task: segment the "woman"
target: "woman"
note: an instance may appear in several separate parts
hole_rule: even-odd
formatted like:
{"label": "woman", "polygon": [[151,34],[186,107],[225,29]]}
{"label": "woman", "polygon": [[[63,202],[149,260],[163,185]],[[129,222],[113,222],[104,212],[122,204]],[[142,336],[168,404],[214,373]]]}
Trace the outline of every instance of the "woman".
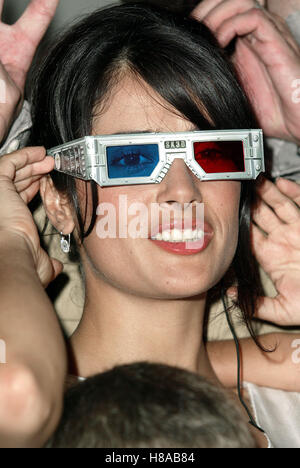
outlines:
{"label": "woman", "polygon": [[[65,175],[53,173],[52,180],[43,180],[41,193],[50,222],[65,236],[74,232],[77,240],[84,241],[80,250],[85,279],[86,300],[81,324],[70,341],[77,375],[88,376],[128,359],[161,361],[197,371],[214,381],[215,377],[202,342],[202,331],[207,292],[220,282],[233,263],[239,282],[241,302],[245,316],[249,321],[252,304],[259,292],[256,269],[247,252],[249,240],[249,205],[252,200],[253,182],[213,182],[206,184],[195,178],[182,161],[176,160],[162,183],[157,185],[101,188],[92,183],[90,187]],[[207,28],[191,20],[187,20],[144,6],[122,6],[96,12],[70,31],[54,48],[40,69],[35,86],[32,141],[50,148],[86,135],[132,133],[144,131],[171,132],[218,129],[258,128],[248,103],[232,71]],[[184,257],[167,253],[147,239],[98,239],[95,227],[95,208],[99,201],[113,203],[118,211],[118,196],[122,194],[127,195],[128,205],[137,200],[148,206],[153,202],[163,206],[205,203],[205,222],[213,235],[208,247],[198,255]],[[74,219],[74,209],[77,205],[84,214]],[[88,191],[87,213],[84,213],[86,187]],[[239,216],[242,229],[238,240]]]}
{"label": "woman", "polygon": [[[238,281],[239,302],[249,326],[255,300],[260,292],[255,265],[249,251],[249,211],[255,188],[252,182],[223,181],[201,182],[188,168],[182,160],[176,159],[162,183],[156,185],[101,188],[95,184],[87,184],[56,172],[41,181],[41,194],[48,217],[57,230],[65,236],[73,233],[79,248],[85,281],[86,297],[83,318],[70,343],[74,366],[70,371],[84,378],[123,362],[147,360],[162,362],[198,372],[218,385],[218,380],[211,366],[203,340],[203,323],[208,290],[220,295],[222,289]],[[131,133],[140,131],[177,132],[194,130],[258,128],[252,112],[232,69],[207,28],[197,23],[152,8],[132,5],[115,7],[94,13],[76,26],[59,41],[42,64],[37,78],[33,103],[34,107],[33,142],[50,148],[85,135]],[[205,203],[205,220],[211,236],[206,248],[196,255],[180,256],[162,250],[149,239],[98,239],[96,226],[98,201],[111,203],[118,209],[118,195],[127,195],[128,204],[138,201],[148,205],[155,202],[167,211],[170,206],[182,209],[183,204]],[[33,250],[37,271],[49,281],[58,267],[42,254],[34,231],[28,232],[29,221],[26,217],[26,239]],[[43,171],[48,172],[53,168],[47,158]],[[256,434],[262,446],[266,443],[266,437]],[[37,189],[33,186],[28,197]]]}
{"label": "woman", "polygon": [[[87,185],[63,174],[52,173],[52,180],[43,180],[41,192],[48,217],[57,230],[65,236],[74,232],[77,241],[84,241],[80,252],[86,281],[86,300],[84,317],[72,340],[79,375],[87,375],[98,370],[101,356],[103,368],[118,361],[126,346],[133,345],[132,354],[139,348],[135,340],[140,340],[140,326],[145,335],[152,336],[152,332],[146,333],[146,323],[153,327],[153,306],[166,309],[164,315],[159,309],[161,327],[155,326],[155,333],[161,332],[164,337],[166,330],[176,322],[182,324],[176,333],[183,342],[175,344],[173,336],[168,353],[165,339],[158,338],[164,345],[162,350],[156,347],[157,358],[173,359],[179,348],[178,364],[191,366],[205,359],[205,350],[199,351],[206,292],[219,283],[232,263],[240,278],[240,289],[246,317],[251,315],[251,303],[259,292],[256,271],[250,259],[246,261],[249,241],[249,208],[253,192],[253,183],[221,182],[203,184],[189,172],[183,161],[176,160],[162,183],[157,185],[101,188],[94,184]],[[176,16],[147,7],[121,6],[94,13],[68,33],[54,48],[40,69],[34,89],[32,142],[50,148],[85,135],[131,133],[143,131],[172,132],[189,131],[196,128],[201,130],[243,128],[258,128],[251,109],[231,69],[207,28],[191,20],[183,20]],[[98,239],[95,227],[97,204],[107,202],[116,204],[120,194],[127,195],[129,204],[137,200],[149,206],[153,201],[166,207],[176,204],[204,202],[207,220],[214,234],[208,249],[201,255],[189,258],[167,255],[147,240],[131,239]],[[102,329],[102,320],[111,328],[99,341],[99,333]],[[242,213],[240,239],[237,254],[240,199]],[[97,321],[96,354],[91,334]],[[83,337],[87,334],[91,348],[88,353]],[[193,356],[185,349],[192,341],[194,349]],[[74,207],[81,208],[81,213],[74,219]],[[141,323],[139,328],[134,310],[139,311]],[[85,214],[85,189],[88,189],[87,210]],[[135,331],[135,336],[128,336],[127,330]],[[189,324],[182,320],[183,316],[189,319]],[[250,295],[248,280],[253,287]],[[122,336],[127,341],[120,346]],[[115,309],[115,319],[110,311]],[[248,271],[243,271],[246,262]],[[86,351],[81,353],[82,344]],[[89,355],[88,361],[83,357]]]}

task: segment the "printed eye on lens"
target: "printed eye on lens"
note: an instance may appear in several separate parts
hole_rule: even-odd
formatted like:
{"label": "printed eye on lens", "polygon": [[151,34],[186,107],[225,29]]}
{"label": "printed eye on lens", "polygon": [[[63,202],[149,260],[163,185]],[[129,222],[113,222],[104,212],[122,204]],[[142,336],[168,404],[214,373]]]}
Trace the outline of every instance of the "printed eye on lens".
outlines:
{"label": "printed eye on lens", "polygon": [[149,177],[159,162],[159,148],[157,144],[147,145],[127,145],[107,147],[106,150],[108,173],[109,178],[142,177]]}
{"label": "printed eye on lens", "polygon": [[244,150],[242,141],[220,141],[216,142],[194,142],[194,152],[195,160],[206,173],[224,173],[245,172]]}

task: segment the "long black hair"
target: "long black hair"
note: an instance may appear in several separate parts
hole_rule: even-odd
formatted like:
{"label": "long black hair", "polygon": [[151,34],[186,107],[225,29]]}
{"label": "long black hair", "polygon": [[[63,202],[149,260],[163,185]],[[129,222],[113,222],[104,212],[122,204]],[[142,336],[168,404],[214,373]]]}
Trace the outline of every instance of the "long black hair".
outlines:
{"label": "long black hair", "polygon": [[[180,114],[201,130],[259,128],[252,109],[240,84],[235,71],[224,51],[219,47],[215,38],[206,26],[186,16],[144,4],[132,2],[95,11],[71,27],[62,37],[58,38],[47,55],[37,68],[34,79],[32,100],[33,114],[32,144],[42,145],[48,148],[91,134],[95,110],[99,112],[104,109],[111,92],[124,73],[133,73],[137,79],[143,80]],[[231,267],[222,284],[213,289],[214,296],[220,295],[220,290],[236,281],[238,285],[239,304],[251,335],[255,338],[251,322],[254,312],[254,304],[261,291],[258,269],[250,250],[250,208],[254,198],[254,182],[242,182],[240,213],[240,230],[238,248]],[[95,225],[98,202],[97,185],[90,181],[93,212],[87,224],[87,212],[81,212],[73,178],[54,171],[51,176],[57,189],[67,194],[77,213],[81,243],[90,234]]]}

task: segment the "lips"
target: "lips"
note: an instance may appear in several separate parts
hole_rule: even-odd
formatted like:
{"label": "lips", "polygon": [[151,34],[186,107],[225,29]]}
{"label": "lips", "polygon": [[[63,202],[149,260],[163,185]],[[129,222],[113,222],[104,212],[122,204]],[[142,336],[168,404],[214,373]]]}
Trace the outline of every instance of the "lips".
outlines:
{"label": "lips", "polygon": [[[184,228],[193,230],[200,229],[204,231],[203,239],[196,241],[186,241],[172,242],[155,240],[150,238],[151,242],[159,248],[164,250],[170,253],[178,255],[189,256],[197,254],[204,251],[209,246],[214,235],[214,232],[212,227],[207,221],[203,223],[197,222],[195,219],[185,223]],[[156,236],[159,233],[161,233],[165,230],[182,229],[182,220],[175,220],[174,222],[159,225],[152,233],[152,237]]]}

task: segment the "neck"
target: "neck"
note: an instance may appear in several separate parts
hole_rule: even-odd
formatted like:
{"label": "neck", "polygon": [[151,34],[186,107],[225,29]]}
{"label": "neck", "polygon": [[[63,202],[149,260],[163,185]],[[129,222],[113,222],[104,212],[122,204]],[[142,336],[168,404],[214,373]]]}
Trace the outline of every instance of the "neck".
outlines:
{"label": "neck", "polygon": [[211,367],[203,340],[203,324],[205,305],[205,295],[185,299],[167,300],[135,296],[114,287],[100,278],[88,273],[86,277],[86,299],[83,316],[81,323],[71,339],[71,350],[75,364],[75,372],[82,377],[87,377],[101,372],[120,364],[145,361],[158,362],[183,368],[202,375],[216,384],[217,379]]}

